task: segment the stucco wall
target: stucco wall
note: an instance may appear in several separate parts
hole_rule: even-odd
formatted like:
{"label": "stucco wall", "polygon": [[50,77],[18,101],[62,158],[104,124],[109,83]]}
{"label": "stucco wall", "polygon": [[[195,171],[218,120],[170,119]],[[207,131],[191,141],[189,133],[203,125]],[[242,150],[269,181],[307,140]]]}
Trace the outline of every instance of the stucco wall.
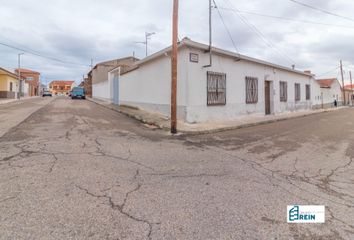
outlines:
{"label": "stucco wall", "polygon": [[[186,51],[195,53],[199,55],[199,63],[190,63],[188,58],[184,59],[188,62],[188,93],[187,122],[200,122],[218,120],[234,119],[240,116],[255,114],[260,115],[265,115],[265,80],[271,81],[271,111],[275,114],[302,109],[311,109],[311,101],[306,100],[306,94],[305,85],[308,84],[312,85],[312,78],[307,76],[294,73],[255,63],[242,60],[238,61],[235,59],[214,54],[212,67],[206,68],[202,66],[209,64],[209,55],[201,51],[192,49]],[[221,72],[226,74],[226,106],[207,106],[207,71]],[[245,76],[258,77],[258,102],[255,104],[246,104],[246,85]],[[280,92],[279,81],[286,81],[288,86],[288,98],[287,102],[280,102]],[[295,102],[295,83],[300,83],[301,89],[301,100]]]}
{"label": "stucco wall", "polygon": [[[1,98],[13,98],[17,97],[18,90],[18,80],[14,78],[7,75],[0,75],[0,86]],[[12,89],[12,93],[10,90],[10,83],[12,83],[13,88]]]}
{"label": "stucco wall", "polygon": [[95,84],[92,85],[93,94],[93,98],[96,98],[108,101],[112,102],[111,101],[111,90],[110,83],[108,80],[103,82]]}
{"label": "stucco wall", "polygon": [[[164,56],[144,64],[135,70],[122,75],[119,81],[119,100],[121,105],[130,105],[139,107],[142,109],[161,113],[168,116],[170,112],[171,88],[171,63],[170,56]],[[187,74],[186,61],[182,61],[186,56],[182,51],[179,55],[178,74],[178,86],[177,99],[179,107],[177,117],[180,119],[185,119],[186,115],[186,109],[187,95],[186,82]]]}
{"label": "stucco wall", "polygon": [[136,59],[132,57],[128,57],[128,58],[119,59],[105,62],[97,64],[93,70],[92,71],[92,84],[95,84],[104,82],[108,80],[108,72],[115,68],[119,66],[129,66],[135,63]]}
{"label": "stucco wall", "polygon": [[328,108],[333,107],[333,104],[335,99],[337,100],[339,105],[341,105],[343,100],[340,82],[336,81],[332,84],[331,88],[321,88],[319,84],[315,81],[314,84],[316,87],[313,89],[315,90],[313,94],[313,107],[317,109],[318,108]]}
{"label": "stucco wall", "polygon": [[[251,62],[214,54],[212,67],[203,67],[209,64],[209,55],[203,51],[192,48],[183,47],[179,50],[178,79],[178,118],[185,120],[191,123],[220,120],[231,120],[241,116],[256,115],[265,115],[265,93],[264,89],[266,80],[271,82],[271,110],[272,114],[278,114],[286,112],[311,109],[313,96],[314,80],[312,77]],[[120,104],[132,105],[147,110],[159,112],[168,116],[170,111],[171,73],[171,63],[169,55],[163,55],[142,65],[137,69],[121,76],[119,90]],[[221,72],[226,74],[226,106],[207,106],[207,71]],[[258,102],[255,104],[246,104],[246,86],[245,76],[258,77]],[[280,102],[280,81],[286,81],[288,87],[287,98],[287,102]],[[301,88],[301,97],[300,101],[295,101],[295,83],[299,83]],[[199,63],[190,62],[190,52],[199,54]],[[310,100],[306,100],[306,83],[311,86]]]}

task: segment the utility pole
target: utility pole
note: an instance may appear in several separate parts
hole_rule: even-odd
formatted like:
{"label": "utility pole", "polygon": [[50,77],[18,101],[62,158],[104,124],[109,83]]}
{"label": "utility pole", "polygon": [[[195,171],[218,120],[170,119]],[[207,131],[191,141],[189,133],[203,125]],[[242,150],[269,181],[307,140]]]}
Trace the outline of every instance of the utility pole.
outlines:
{"label": "utility pole", "polygon": [[21,72],[21,55],[24,55],[24,53],[19,53],[18,56],[18,78],[19,86],[18,95],[18,99],[22,98],[21,97],[22,91],[22,87]]}
{"label": "utility pole", "polygon": [[352,75],[351,71],[349,72],[350,76],[350,91],[351,89],[350,93],[351,93],[350,97],[351,101],[351,105],[353,105],[353,86],[352,79]]}
{"label": "utility pole", "polygon": [[212,0],[209,0],[209,54],[210,62],[210,66],[212,66]]}
{"label": "utility pole", "polygon": [[91,58],[91,62],[90,67],[91,65],[91,71],[93,68],[93,58]]}
{"label": "utility pole", "polygon": [[173,0],[173,18],[172,22],[173,27],[172,32],[172,44],[171,65],[171,118],[171,133],[176,135],[177,131],[177,70],[178,62],[177,58],[178,56],[178,7],[179,3],[178,0]]}
{"label": "utility pole", "polygon": [[212,10],[213,6],[212,4],[213,0],[209,0],[209,50],[208,48],[209,56],[209,64],[202,67],[205,67],[203,68],[210,67],[212,66]]}
{"label": "utility pole", "polygon": [[346,100],[344,84],[344,78],[343,69],[342,60],[340,60],[340,68],[341,72],[342,84],[342,92],[344,101],[343,105],[346,105]]}

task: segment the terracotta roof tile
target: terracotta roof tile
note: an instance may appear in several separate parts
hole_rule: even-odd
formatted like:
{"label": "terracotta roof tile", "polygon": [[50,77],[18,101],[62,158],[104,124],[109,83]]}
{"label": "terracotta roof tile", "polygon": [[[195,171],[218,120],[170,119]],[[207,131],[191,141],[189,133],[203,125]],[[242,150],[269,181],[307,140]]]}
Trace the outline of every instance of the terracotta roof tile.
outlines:
{"label": "terracotta roof tile", "polygon": [[350,85],[352,84],[347,84],[349,85],[345,85],[345,89],[354,89],[354,84]]}
{"label": "terracotta roof tile", "polygon": [[[30,73],[39,74],[41,73],[32,70],[21,68],[20,67],[20,72],[23,73]],[[17,69],[19,68],[15,69],[16,73],[19,69]]]}
{"label": "terracotta roof tile", "polygon": [[331,88],[332,84],[336,81],[338,80],[336,78],[332,78],[330,79],[318,79],[317,81],[319,84],[321,88]]}
{"label": "terracotta roof tile", "polygon": [[75,83],[75,81],[61,80],[56,80],[54,81],[53,81],[49,84],[51,85],[55,85],[53,84],[58,85],[73,85],[71,84]]}

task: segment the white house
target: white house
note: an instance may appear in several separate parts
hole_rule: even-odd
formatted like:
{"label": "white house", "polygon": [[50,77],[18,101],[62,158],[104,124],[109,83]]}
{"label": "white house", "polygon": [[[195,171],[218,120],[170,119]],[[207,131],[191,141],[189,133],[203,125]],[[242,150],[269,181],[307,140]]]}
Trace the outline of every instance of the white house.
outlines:
{"label": "white house", "polygon": [[[208,46],[185,38],[179,43],[178,58],[178,90],[177,94],[178,108],[178,119],[186,121],[190,123],[223,120],[231,120],[241,116],[256,114],[260,115],[277,114],[292,111],[312,109],[312,88],[314,84],[314,79],[311,73],[296,70],[217,48],[212,48],[212,64],[210,65]],[[119,93],[117,97],[117,104],[135,106],[150,111],[161,113],[168,116],[170,111],[171,73],[171,46],[135,63],[134,67],[118,74],[118,69],[111,71],[111,78],[115,75],[116,89]]]}
{"label": "white house", "polygon": [[334,78],[329,78],[331,79],[317,79],[315,82],[313,94],[314,98],[313,99],[313,107],[316,108],[326,108],[333,107],[335,99],[338,103],[338,105],[342,105],[343,103],[342,89],[338,79]]}

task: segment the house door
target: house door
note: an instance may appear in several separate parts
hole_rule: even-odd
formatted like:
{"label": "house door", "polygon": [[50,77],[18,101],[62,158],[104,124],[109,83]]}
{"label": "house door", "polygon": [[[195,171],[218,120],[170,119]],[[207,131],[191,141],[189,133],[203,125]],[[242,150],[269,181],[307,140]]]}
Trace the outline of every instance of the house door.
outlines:
{"label": "house door", "polygon": [[270,90],[271,82],[269,81],[265,81],[265,114],[267,115],[271,114],[271,104],[270,97],[271,95]]}
{"label": "house door", "polygon": [[119,105],[119,76],[118,74],[114,74],[113,83],[113,104],[118,105]]}

